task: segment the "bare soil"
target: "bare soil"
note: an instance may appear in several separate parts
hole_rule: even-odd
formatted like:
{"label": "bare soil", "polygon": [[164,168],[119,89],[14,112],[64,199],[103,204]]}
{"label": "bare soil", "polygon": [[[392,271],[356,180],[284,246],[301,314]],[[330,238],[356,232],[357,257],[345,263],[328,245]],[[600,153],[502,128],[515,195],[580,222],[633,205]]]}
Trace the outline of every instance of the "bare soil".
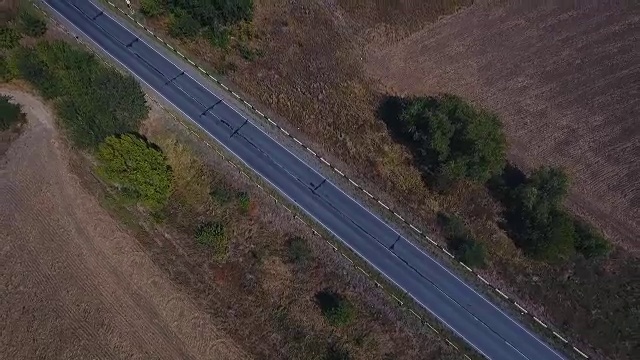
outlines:
{"label": "bare soil", "polygon": [[249,358],[193,302],[173,285],[127,231],[120,226],[80,184],[79,178],[71,172],[70,162],[73,158],[65,142],[57,133],[51,111],[40,99],[24,91],[18,86],[3,85],[0,93],[13,96],[27,114],[28,124],[19,138],[14,141],[0,160],[0,276],[0,351],[6,359],[48,358],[55,359],[119,358],[136,359],[242,359]]}

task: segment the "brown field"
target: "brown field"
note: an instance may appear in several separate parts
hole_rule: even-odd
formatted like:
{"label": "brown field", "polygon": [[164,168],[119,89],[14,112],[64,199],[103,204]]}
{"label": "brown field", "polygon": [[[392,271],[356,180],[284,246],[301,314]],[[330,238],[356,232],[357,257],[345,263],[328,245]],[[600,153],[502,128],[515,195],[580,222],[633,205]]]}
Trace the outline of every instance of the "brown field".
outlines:
{"label": "brown field", "polygon": [[441,22],[383,50],[372,51],[367,67],[371,74],[394,93],[414,95],[450,92],[464,96],[500,114],[506,128],[510,147],[509,158],[522,168],[527,169],[545,164],[564,167],[571,176],[573,185],[569,205],[573,210],[605,230],[609,238],[630,250],[640,250],[640,95],[640,45],[638,41],[640,21],[640,6],[607,5],[574,7],[571,1],[567,6],[516,5],[504,6],[477,4],[454,17]]}
{"label": "brown field", "polygon": [[10,95],[25,108],[29,122],[21,135],[0,159],[0,258],[2,298],[0,302],[0,351],[6,359],[50,358],[55,359],[122,358],[141,359],[245,359],[250,358],[233,343],[191,299],[180,292],[137,243],[100,205],[82,186],[69,167],[73,157],[56,131],[51,111],[41,100],[15,87],[2,87],[0,93]]}

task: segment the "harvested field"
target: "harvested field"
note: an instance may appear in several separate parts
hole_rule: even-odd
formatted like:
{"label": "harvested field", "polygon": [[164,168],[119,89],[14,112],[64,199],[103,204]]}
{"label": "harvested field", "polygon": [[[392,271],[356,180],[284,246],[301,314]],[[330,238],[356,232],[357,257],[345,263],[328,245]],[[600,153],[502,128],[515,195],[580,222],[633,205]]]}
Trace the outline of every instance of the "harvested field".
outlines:
{"label": "harvested field", "polygon": [[81,187],[79,179],[69,170],[72,158],[65,143],[57,133],[51,111],[41,100],[15,87],[4,86],[0,93],[10,95],[24,106],[29,122],[23,133],[11,146],[0,161],[0,241],[2,245],[0,256],[0,285],[3,295],[0,301],[0,354],[11,359],[48,358],[63,359],[98,358],[167,359],[243,359],[248,358],[193,302],[176,288],[130,235],[100,207],[99,203]]}
{"label": "harvested field", "polygon": [[640,79],[639,6],[606,4],[596,5],[583,1],[576,8],[571,1],[565,6],[528,5],[524,2],[510,6],[478,3],[457,15],[426,29],[395,45],[372,52],[367,67],[370,73],[392,92],[407,95],[449,92],[461,95],[499,113],[505,124],[510,145],[510,159],[522,168],[527,169],[541,165],[554,165],[564,167],[572,179],[572,192],[568,206],[607,232],[608,237],[629,250],[640,251],[640,163],[637,159],[640,152]]}

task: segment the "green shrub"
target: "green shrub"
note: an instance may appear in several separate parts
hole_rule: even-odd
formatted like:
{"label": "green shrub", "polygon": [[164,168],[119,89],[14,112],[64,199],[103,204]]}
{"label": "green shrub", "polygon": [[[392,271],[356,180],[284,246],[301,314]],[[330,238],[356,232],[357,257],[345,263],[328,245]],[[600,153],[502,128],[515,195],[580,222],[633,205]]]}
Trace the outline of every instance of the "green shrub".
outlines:
{"label": "green shrub", "polygon": [[578,220],[576,220],[574,224],[575,228],[575,249],[586,258],[592,258],[608,256],[612,249],[611,243],[604,238],[597,230],[588,224]]}
{"label": "green shrub", "polygon": [[13,49],[19,45],[20,35],[16,30],[12,28],[5,25],[0,25],[0,49]]}
{"label": "green shrub", "polygon": [[144,15],[148,17],[153,17],[161,15],[165,10],[163,3],[159,0],[140,0],[140,12]]}
{"label": "green shrub", "polygon": [[232,197],[231,194],[227,189],[220,187],[215,187],[210,193],[210,195],[213,200],[220,205],[223,205],[228,204]]}
{"label": "green shrub", "polygon": [[185,11],[176,11],[173,15],[170,22],[169,27],[169,33],[172,37],[179,38],[192,38],[198,35],[202,26],[190,15]]}
{"label": "green shrub", "polygon": [[342,296],[330,290],[324,290],[319,292],[315,295],[316,301],[323,315],[332,326],[339,327],[345,326],[352,322],[355,317],[355,309],[351,303]]}
{"label": "green shrub", "polygon": [[287,258],[289,262],[298,266],[303,266],[307,265],[311,258],[312,254],[306,239],[301,237],[293,237],[288,240],[287,245]]}
{"label": "green shrub", "polygon": [[239,192],[237,196],[240,209],[244,212],[246,212],[250,209],[251,201],[249,195],[247,192]]}
{"label": "green shrub", "polygon": [[450,216],[439,212],[438,217],[443,228],[445,237],[451,250],[457,259],[466,265],[473,268],[478,267],[484,267],[486,259],[486,250],[483,244],[475,240],[470,232],[466,227],[462,219],[454,215]]}
{"label": "green shrub", "polygon": [[18,22],[19,31],[28,36],[34,37],[38,37],[44,35],[47,30],[47,24],[45,20],[38,14],[32,10],[24,9],[20,11]]}
{"label": "green shrub", "polygon": [[196,232],[196,241],[200,244],[205,245],[213,250],[214,256],[216,259],[221,260],[225,258],[228,254],[229,248],[228,240],[225,233],[225,229],[223,224],[218,222],[211,222],[200,226]]}
{"label": "green shrub", "polygon": [[98,146],[97,157],[99,162],[98,173],[104,178],[118,187],[125,196],[141,202],[153,210],[159,209],[165,205],[169,197],[171,188],[171,170],[168,166],[166,159],[162,152],[142,138],[132,134],[125,134],[120,136],[109,136]]}
{"label": "green shrub", "polygon": [[231,38],[231,33],[229,29],[225,27],[213,25],[214,26],[210,26],[207,32],[207,36],[211,44],[215,47],[222,49],[228,49]]}
{"label": "green shrub", "polygon": [[10,102],[11,98],[10,96],[6,96],[0,95],[0,131],[8,130],[13,126],[25,120],[25,115],[22,111],[20,104],[14,104]]}

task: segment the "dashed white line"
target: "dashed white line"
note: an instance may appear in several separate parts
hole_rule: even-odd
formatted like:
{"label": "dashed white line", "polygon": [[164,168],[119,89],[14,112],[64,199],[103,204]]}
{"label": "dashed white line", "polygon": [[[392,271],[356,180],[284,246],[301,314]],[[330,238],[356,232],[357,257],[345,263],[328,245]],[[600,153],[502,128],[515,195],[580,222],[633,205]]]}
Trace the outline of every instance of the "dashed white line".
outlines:
{"label": "dashed white line", "polygon": [[506,299],[508,299],[510,298],[506,295],[500,290],[496,288],[495,291],[496,289],[496,293],[497,292]]}
{"label": "dashed white line", "polygon": [[557,332],[553,331],[553,334],[561,340],[566,343],[568,343],[568,341],[560,335]]}
{"label": "dashed white line", "polygon": [[548,326],[540,320],[537,317],[533,316],[533,319],[538,323],[545,328],[548,328]]}
{"label": "dashed white line", "polygon": [[575,347],[573,347],[574,351],[575,351],[585,358],[588,359],[589,357],[584,353]]}

